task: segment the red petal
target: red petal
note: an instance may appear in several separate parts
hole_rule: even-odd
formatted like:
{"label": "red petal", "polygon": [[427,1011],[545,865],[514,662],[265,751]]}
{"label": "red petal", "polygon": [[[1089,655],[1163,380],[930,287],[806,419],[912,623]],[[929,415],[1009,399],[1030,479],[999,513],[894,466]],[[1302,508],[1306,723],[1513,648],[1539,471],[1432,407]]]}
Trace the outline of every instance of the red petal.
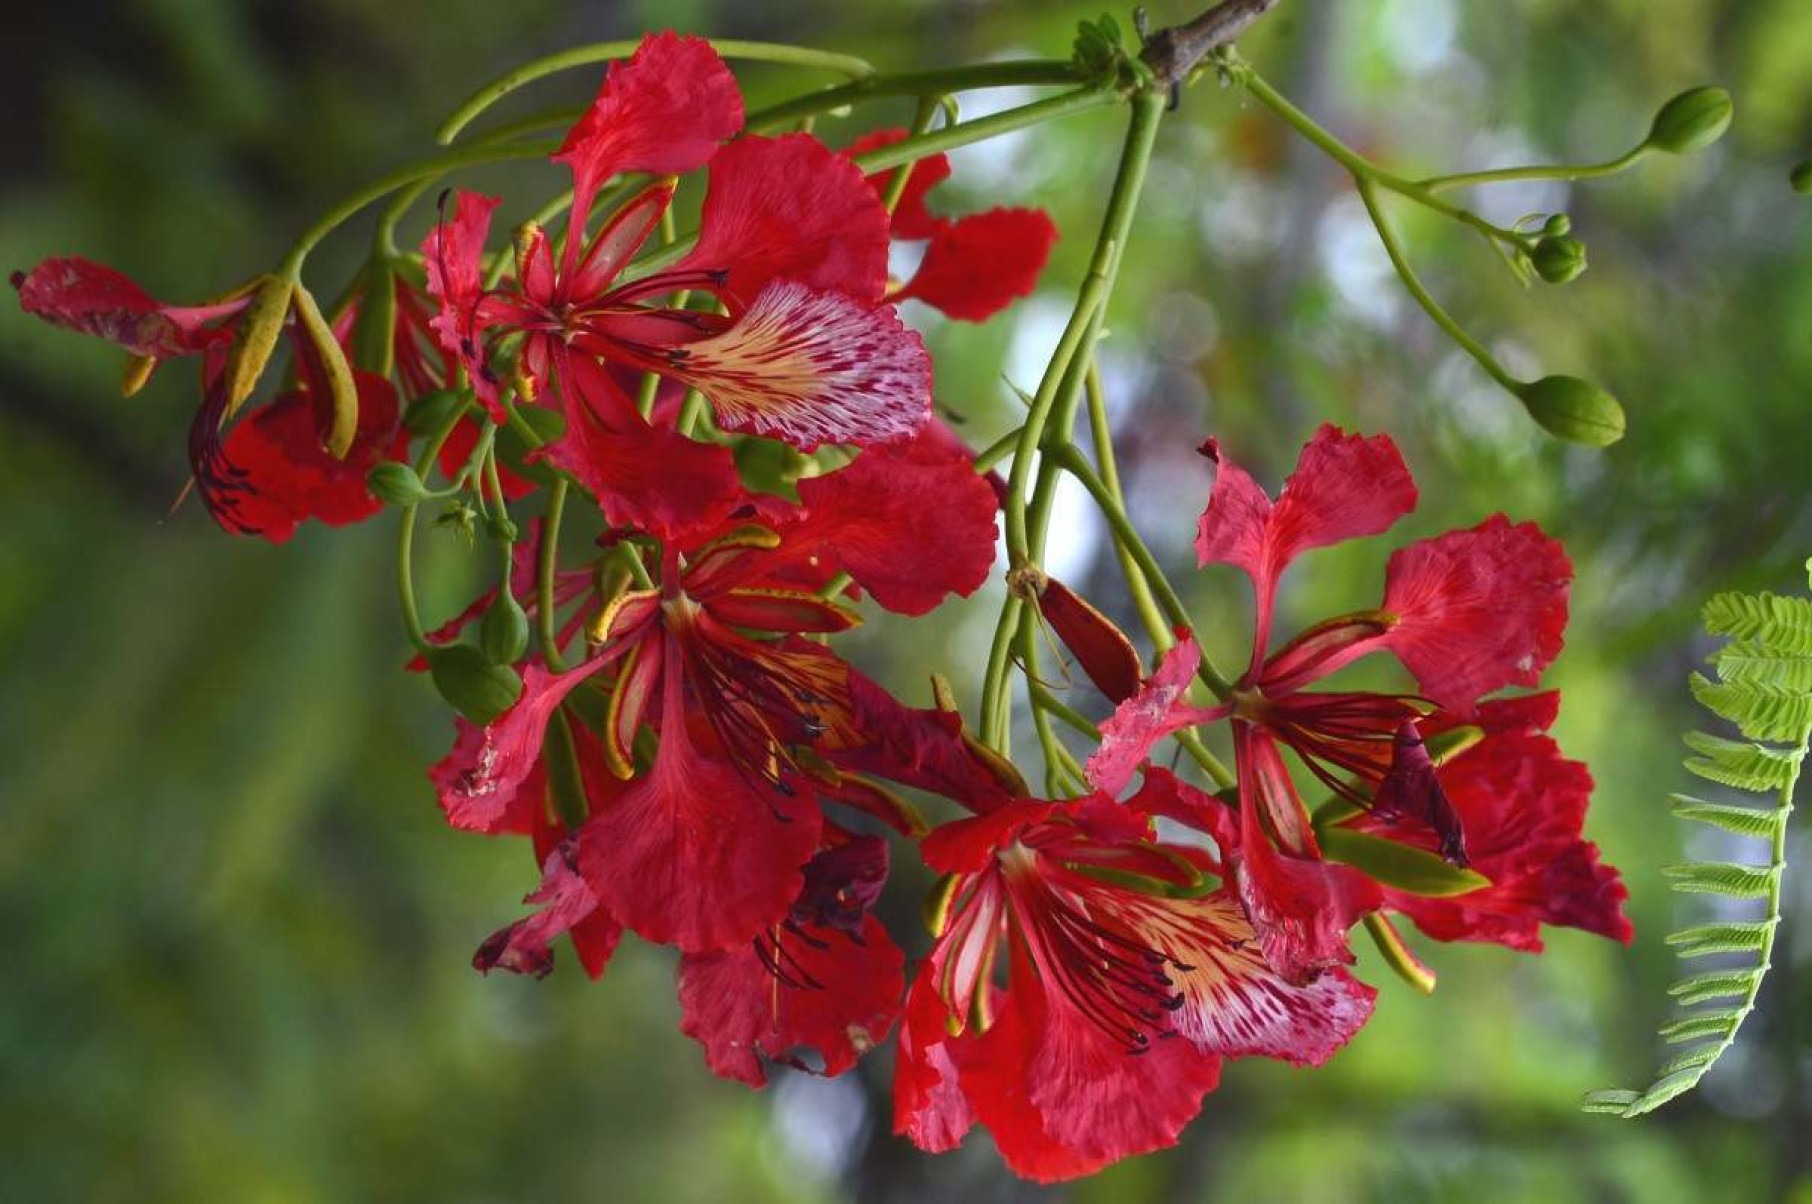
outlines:
{"label": "red petal", "polygon": [[976,812],[989,812],[1023,792],[1024,784],[1004,777],[1002,769],[977,752],[963,732],[961,715],[939,710],[906,707],[876,683],[852,669],[847,674],[848,692],[856,729],[868,737],[864,742],[831,750],[830,755],[839,768],[873,775],[944,796]]}
{"label": "red petal", "polygon": [[923,426],[930,414],[931,365],[920,335],[904,327],[891,307],[865,305],[837,292],[819,291],[795,281],[777,281],[766,286],[734,325],[722,333],[689,345],[669,373],[706,393],[723,428],[769,435],[808,452],[825,443],[875,444],[904,438]]}
{"label": "red petal", "polygon": [[[766,1084],[765,1059],[835,1077],[852,1067],[861,1055],[885,1038],[897,1018],[904,986],[903,955],[873,915],[866,917],[859,937],[835,928],[808,925],[795,932],[789,925],[758,936],[754,944],[724,951],[684,955],[679,963],[678,994],[683,1013],[681,1030],[705,1046],[707,1061],[714,1072],[758,1088]],[[799,1055],[801,1050],[816,1052],[819,1065],[811,1066]]]}
{"label": "red petal", "polygon": [[942,1152],[958,1147],[975,1120],[974,1112],[961,1089],[958,1072],[949,1052],[944,1005],[934,988],[935,968],[929,960],[914,982],[896,1048],[893,1131],[927,1152]]}
{"label": "red petal", "polygon": [[[1304,551],[1384,531],[1416,505],[1416,488],[1393,442],[1385,434],[1369,438],[1345,434],[1330,424],[1320,427],[1307,445],[1274,505],[1251,477],[1228,461],[1221,461],[1209,503],[1197,527],[1198,563],[1232,563],[1246,570],[1256,584],[1259,616],[1254,665],[1268,642],[1272,602],[1279,577],[1291,561]],[[1211,439],[1203,450],[1219,461],[1218,447]]]}
{"label": "red petal", "polygon": [[935,443],[919,440],[907,445],[869,449],[843,470],[798,481],[799,496],[808,511],[807,521],[787,538],[788,547],[810,547],[855,579],[881,606],[896,613],[919,616],[938,606],[950,592],[965,597],[985,583],[996,551],[995,500],[992,489],[974,471],[968,459],[949,456]]}
{"label": "red petal", "polygon": [[776,138],[746,137],[724,148],[712,163],[709,188],[701,215],[699,242],[675,270],[724,272],[729,293],[747,302],[771,282],[783,278],[821,290],[835,290],[862,302],[878,302],[886,287],[888,220],[885,210],[856,167],[805,133]]}
{"label": "red petal", "polygon": [[486,974],[496,968],[543,978],[553,969],[551,941],[584,921],[591,926],[587,970],[596,978],[622,930],[605,916],[601,925],[597,900],[571,863],[571,848],[564,846],[553,851],[545,858],[543,884],[523,902],[544,905],[540,911],[495,933],[484,941],[472,960],[475,968]]}
{"label": "red petal", "polygon": [[980,322],[1019,298],[1031,295],[1057,238],[1056,226],[1042,210],[999,208],[942,225],[933,235],[916,274],[891,299],[915,298],[957,319]]}
{"label": "red petal", "polygon": [[[743,124],[743,106],[737,84],[722,59],[706,40],[667,32],[646,37],[629,61],[612,65],[592,105],[570,131],[553,161],[567,164],[574,173],[573,235],[579,235],[598,189],[614,174],[637,171],[658,175],[678,175],[700,168]],[[578,248],[569,243],[567,264],[571,267]]]}
{"label": "red petal", "polygon": [[927,866],[939,873],[974,873],[991,864],[996,853],[1011,844],[1030,827],[1044,821],[1061,807],[1058,803],[1022,798],[1006,804],[984,815],[954,821],[941,825],[920,842],[920,853]]}
{"label": "red petal", "polygon": [[361,371],[355,375],[359,398],[358,425],[353,444],[344,459],[336,459],[322,446],[313,401],[306,393],[292,393],[278,398],[230,428],[223,445],[226,462],[240,473],[235,486],[220,502],[230,528],[257,534],[277,544],[286,541],[302,521],[313,518],[335,528],[373,517],[384,505],[366,487],[366,476],[377,464],[406,457],[409,437],[399,426],[397,398],[390,382]]}
{"label": "red petal", "polygon": [[515,705],[482,730],[482,740],[468,741],[464,729],[453,751],[430,771],[444,812],[455,826],[476,831],[501,831],[530,775],[538,768],[546,727],[553,713],[568,694],[601,666],[602,659],[583,663],[560,675],[536,663],[523,668],[523,692]]}
{"label": "red petal", "polygon": [[[871,174],[867,178],[876,195],[884,199],[900,170],[911,173],[892,214],[891,233],[893,238],[903,240],[929,239],[946,222],[930,213],[925,204],[925,194],[952,174],[947,154],[937,153],[905,166]],[[869,132],[841,152],[852,159],[868,151],[891,145],[907,137],[910,133],[902,127]]]}
{"label": "red petal", "polygon": [[429,775],[449,824],[455,828],[486,833],[528,833],[535,830],[545,801],[546,784],[545,769],[538,755],[529,770],[517,780],[508,782],[486,794],[473,795],[465,789],[482,758],[487,736],[486,729],[456,716],[456,742],[449,754],[429,769]]}
{"label": "red petal", "polygon": [[1084,767],[1091,786],[1109,795],[1119,795],[1157,741],[1178,730],[1224,717],[1225,708],[1195,708],[1187,702],[1187,689],[1199,666],[1200,652],[1194,639],[1184,634],[1179,643],[1163,655],[1156,670],[1140,690],[1118,705],[1113,715],[1101,725],[1101,742]]}
{"label": "red petal", "polygon": [[1531,523],[1512,524],[1500,513],[1469,530],[1451,532],[1397,551],[1389,561],[1384,607],[1401,619],[1382,640],[1416,676],[1424,694],[1445,708],[1468,715],[1481,695],[1508,685],[1534,686],[1562,647],[1572,569],[1562,546]]}
{"label": "red petal", "polygon": [[460,190],[456,195],[453,220],[438,222],[425,238],[422,249],[428,292],[441,301],[441,311],[429,322],[444,349],[465,366],[476,394],[493,419],[501,423],[506,417],[500,401],[496,376],[485,362],[481,342],[481,320],[483,256],[491,218],[501,199]]}
{"label": "red petal", "polygon": [[16,273],[11,277],[24,310],[53,324],[111,341],[133,354],[166,358],[194,354],[227,336],[223,327],[204,325],[228,317],[245,307],[249,297],[218,306],[184,308],[163,305],[123,274],[80,256],[45,260],[28,274]]}
{"label": "red petal", "polygon": [[631,785],[620,800],[588,823],[580,837],[580,858],[585,877],[613,915],[648,940],[699,953],[745,943],[785,917],[802,884],[801,868],[817,849],[820,818],[815,802],[800,791],[781,795],[760,776],[765,767],[741,768],[701,753],[685,728],[680,645],[670,635],[666,640],[660,744],[651,771]]}

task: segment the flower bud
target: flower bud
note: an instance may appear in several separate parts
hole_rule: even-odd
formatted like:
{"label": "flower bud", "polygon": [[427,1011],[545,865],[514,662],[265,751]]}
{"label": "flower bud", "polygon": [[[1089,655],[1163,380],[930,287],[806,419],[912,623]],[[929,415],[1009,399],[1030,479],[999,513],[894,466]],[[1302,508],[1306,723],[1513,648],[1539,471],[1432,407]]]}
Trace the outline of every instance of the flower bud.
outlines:
{"label": "flower bud", "polygon": [[511,668],[491,662],[479,648],[465,643],[436,648],[425,654],[433,683],[443,698],[474,723],[487,724],[509,709],[522,694],[521,678]]}
{"label": "flower bud", "polygon": [[367,476],[367,485],[371,493],[387,504],[396,505],[406,505],[418,503],[429,496],[428,491],[411,466],[399,462],[385,462],[374,467]]}
{"label": "flower bud", "polygon": [[1627,422],[1622,407],[1609,393],[1587,381],[1573,376],[1554,375],[1519,385],[1514,390],[1538,425],[1562,439],[1594,447],[1609,446],[1623,437]]}
{"label": "flower bud", "polygon": [[225,366],[227,405],[221,419],[229,419],[252,393],[275,348],[297,287],[293,279],[267,276],[258,283],[247,308],[239,320]]}
{"label": "flower bud", "polygon": [[1538,240],[1531,253],[1531,261],[1536,272],[1544,281],[1554,284],[1564,284],[1576,278],[1586,270],[1587,264],[1584,244],[1568,235],[1553,235],[1549,234]]}
{"label": "flower bud", "polygon": [[1671,154],[1689,154],[1704,148],[1719,139],[1730,125],[1734,112],[1731,94],[1720,86],[1700,86],[1681,93],[1670,100],[1659,110],[1644,146]]}
{"label": "flower bud", "polygon": [[1808,159],[1797,164],[1792,170],[1789,177],[1790,183],[1794,190],[1801,194],[1812,195],[1812,159]]}
{"label": "flower bud", "polygon": [[1547,218],[1542,227],[1542,231],[1544,235],[1557,237],[1569,234],[1571,229],[1570,217],[1564,213],[1554,213]]}
{"label": "flower bud", "polygon": [[521,658],[527,650],[530,635],[528,618],[523,608],[506,589],[501,592],[485,613],[480,623],[480,646],[486,658],[495,665],[511,665]]}
{"label": "flower bud", "polygon": [[327,451],[337,459],[344,459],[357,434],[359,403],[357,388],[351,366],[311,293],[298,284],[293,293],[295,309],[306,339],[320,361],[331,399],[331,417],[324,441]]}

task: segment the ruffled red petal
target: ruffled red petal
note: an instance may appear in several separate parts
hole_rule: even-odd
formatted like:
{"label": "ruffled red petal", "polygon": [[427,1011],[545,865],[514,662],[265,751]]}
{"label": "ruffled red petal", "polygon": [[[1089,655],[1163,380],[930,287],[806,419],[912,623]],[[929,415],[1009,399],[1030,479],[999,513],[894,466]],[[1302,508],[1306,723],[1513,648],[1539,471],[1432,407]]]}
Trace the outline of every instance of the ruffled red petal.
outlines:
{"label": "ruffled red petal", "polygon": [[906,1013],[897,1041],[893,1092],[894,1112],[893,1131],[926,1152],[944,1152],[958,1147],[975,1121],[974,1111],[962,1089],[958,1071],[949,1051],[944,1005],[935,988],[935,955],[915,980],[908,997]]}
{"label": "ruffled red petal", "polygon": [[1057,237],[1057,229],[1045,211],[1025,208],[999,208],[942,224],[933,234],[914,278],[892,295],[892,300],[916,299],[960,320],[981,322],[1034,290]]}
{"label": "ruffled red petal", "polygon": [[[612,65],[590,108],[571,129],[553,160],[570,166],[574,176],[573,231],[575,245],[598,189],[614,174],[637,171],[658,175],[680,175],[703,166],[743,124],[743,104],[736,81],[718,53],[704,39],[667,32],[646,37],[629,61]],[[578,246],[569,244],[566,263],[573,264]]]}
{"label": "ruffled red petal", "polygon": [[563,845],[550,852],[544,864],[544,877],[540,887],[524,899],[525,903],[542,905],[539,911],[489,936],[474,955],[473,964],[482,974],[496,968],[543,978],[553,969],[551,941],[582,923],[588,927],[586,967],[593,978],[597,977],[614,948],[622,929],[603,913],[584,879],[575,870],[570,845]]}
{"label": "ruffled red petal", "polygon": [[1091,787],[1110,795],[1120,794],[1157,741],[1178,730],[1224,717],[1226,708],[1196,708],[1187,703],[1187,690],[1200,662],[1199,648],[1193,638],[1184,633],[1178,644],[1164,654],[1152,675],[1136,693],[1118,704],[1113,715],[1101,725],[1101,741],[1084,768]]}
{"label": "ruffled red petal", "polygon": [[904,327],[892,307],[863,304],[839,292],[820,291],[793,280],[768,283],[732,327],[719,334],[690,344],[667,371],[707,395],[723,428],[774,437],[808,452],[825,443],[878,444],[905,438],[922,427],[930,415],[931,362],[918,333]]}
{"label": "ruffled red petal", "polygon": [[384,379],[362,372],[355,374],[359,400],[358,425],[352,445],[344,458],[335,458],[322,444],[313,398],[305,393],[290,393],[257,410],[229,430],[223,444],[224,459],[234,470],[234,487],[218,501],[227,511],[215,513],[229,529],[256,534],[276,544],[288,540],[301,522],[313,518],[335,528],[373,517],[384,505],[366,486],[366,476],[376,464],[406,456],[409,436],[401,429],[395,389]]}
{"label": "ruffled red petal", "polygon": [[558,675],[535,663],[523,668],[523,691],[516,704],[482,730],[482,739],[472,740],[463,726],[453,751],[430,770],[442,809],[456,828],[488,832],[504,829],[528,780],[538,769],[547,723],[568,694],[599,668],[600,662],[592,660]]}
{"label": "ruffled red petal", "polygon": [[764,1062],[777,1062],[829,1076],[841,1074],[888,1034],[899,1015],[904,983],[904,957],[877,918],[869,915],[855,934],[832,927],[784,925],[739,948],[681,957],[677,991],[683,1012],[681,1030],[705,1046],[707,1062],[715,1073],[759,1088],[767,1082]]}
{"label": "ruffled red petal", "polygon": [[247,298],[215,306],[183,308],[161,304],[121,272],[78,256],[48,259],[28,273],[14,273],[11,278],[24,310],[53,324],[111,341],[133,354],[163,358],[191,355],[228,336],[225,329],[215,323],[246,307]]}
{"label": "ruffled red petal", "polygon": [[438,222],[424,239],[422,250],[428,293],[440,300],[441,310],[429,322],[442,347],[465,367],[476,395],[495,422],[505,421],[496,376],[485,361],[482,343],[484,289],[482,280],[484,248],[492,215],[501,199],[461,190],[456,194],[453,218]]}
{"label": "ruffled red petal", "polygon": [[847,573],[883,607],[899,614],[921,615],[936,607],[950,593],[966,597],[986,581],[996,550],[995,501],[992,489],[975,473],[968,459],[950,456],[935,442],[916,440],[908,444],[869,449],[843,470],[798,481],[799,497],[809,513],[806,522],[788,536],[788,546],[808,547]]}
{"label": "ruffled red petal", "polygon": [[1365,437],[1345,434],[1332,425],[1322,425],[1301,452],[1298,463],[1274,504],[1248,474],[1221,456],[1215,440],[1209,440],[1202,450],[1220,465],[1208,504],[1198,523],[1196,546],[1199,564],[1233,563],[1252,576],[1257,594],[1259,618],[1254,660],[1255,667],[1268,641],[1272,603],[1278,579],[1290,562],[1304,551],[1383,531],[1416,506],[1417,492],[1398,451],[1388,436]]}
{"label": "ruffled red petal", "polygon": [[1443,707],[1467,715],[1482,695],[1508,685],[1533,686],[1562,647],[1572,569],[1562,546],[1532,523],[1512,524],[1500,513],[1469,530],[1453,532],[1400,549],[1389,561],[1384,607],[1400,619],[1382,640],[1416,676],[1423,694]]}
{"label": "ruffled red petal", "polygon": [[888,214],[857,168],[805,133],[773,138],[750,136],[728,145],[711,164],[709,187],[701,214],[699,242],[676,269],[723,273],[727,292],[747,304],[774,280],[787,279],[816,289],[837,291],[865,304],[879,301],[887,286]]}

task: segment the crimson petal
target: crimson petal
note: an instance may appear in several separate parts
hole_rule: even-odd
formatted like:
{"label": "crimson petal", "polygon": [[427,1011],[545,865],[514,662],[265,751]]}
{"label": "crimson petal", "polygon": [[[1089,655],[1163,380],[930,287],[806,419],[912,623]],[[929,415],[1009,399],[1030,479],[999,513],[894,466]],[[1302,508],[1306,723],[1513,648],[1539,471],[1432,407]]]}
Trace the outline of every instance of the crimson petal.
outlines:
{"label": "crimson petal", "polygon": [[1025,208],[998,208],[942,224],[933,234],[914,277],[891,297],[895,300],[916,299],[960,320],[981,322],[1016,300],[1031,295],[1057,238],[1057,229],[1045,211]]}

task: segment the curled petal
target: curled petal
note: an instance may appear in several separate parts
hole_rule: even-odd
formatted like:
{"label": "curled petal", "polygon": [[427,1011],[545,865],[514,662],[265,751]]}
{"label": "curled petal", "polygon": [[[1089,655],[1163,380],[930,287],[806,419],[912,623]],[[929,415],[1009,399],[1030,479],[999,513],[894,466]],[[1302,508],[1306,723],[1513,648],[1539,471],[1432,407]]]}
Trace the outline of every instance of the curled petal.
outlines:
{"label": "curled petal", "polygon": [[894,1110],[893,1133],[909,1138],[919,1149],[935,1153],[957,1148],[975,1122],[975,1113],[961,1087],[958,1069],[951,1058],[944,1021],[945,1007],[935,988],[935,962],[929,962],[912,987],[897,1044],[893,1092]]}
{"label": "curled petal", "polygon": [[135,355],[163,358],[194,354],[227,336],[221,326],[208,326],[245,308],[247,298],[215,306],[183,308],[161,304],[123,274],[81,256],[47,259],[28,273],[14,273],[11,278],[24,310],[58,326],[109,340]]}
{"label": "curled petal", "polygon": [[1499,513],[1471,530],[1456,531],[1400,549],[1389,561],[1384,607],[1400,618],[1382,640],[1416,676],[1424,694],[1444,708],[1468,715],[1481,695],[1508,685],[1533,686],[1562,647],[1572,569],[1563,547],[1532,523],[1512,524]]}
{"label": "curled petal", "polygon": [[523,902],[542,905],[536,913],[489,936],[474,955],[473,966],[483,974],[497,968],[541,978],[553,969],[551,940],[583,923],[589,927],[587,970],[596,978],[611,953],[622,930],[605,916],[600,923],[598,903],[583,878],[574,870],[571,845],[563,845],[550,852],[545,861],[542,885]]}
{"label": "curled petal", "polygon": [[769,283],[732,328],[688,346],[669,373],[700,389],[712,402],[721,427],[774,437],[808,452],[825,443],[876,444],[905,438],[923,426],[930,414],[931,365],[920,335],[904,327],[891,307],[865,305],[839,293],[819,291],[793,280]]}
{"label": "curled petal", "polygon": [[569,267],[576,253],[577,236],[599,188],[614,174],[637,171],[660,175],[682,175],[707,163],[723,141],[734,135],[743,124],[743,104],[735,78],[707,40],[667,32],[648,36],[627,63],[613,64],[590,108],[572,128],[553,160],[569,166],[574,175],[573,228],[575,240],[567,249]]}
{"label": "curled petal", "polygon": [[841,292],[860,302],[877,303],[885,290],[888,246],[888,218],[885,210],[856,167],[805,133],[776,138],[744,137],[724,148],[712,162],[708,191],[701,214],[699,242],[675,270],[722,273],[728,293],[746,303],[776,279],[788,279],[817,289]]}
{"label": "curled petal", "polygon": [[1116,796],[1131,780],[1136,769],[1159,740],[1178,730],[1224,717],[1225,708],[1195,708],[1187,702],[1187,690],[1199,663],[1199,647],[1186,633],[1177,645],[1164,654],[1156,670],[1137,692],[1118,704],[1113,715],[1101,725],[1101,743],[1084,766],[1089,783],[1097,790]]}
{"label": "curled petal", "polygon": [[707,1062],[715,1073],[760,1088],[768,1080],[764,1062],[776,1062],[833,1077],[851,1068],[861,1055],[885,1039],[898,1017],[904,985],[904,955],[872,914],[855,933],[829,927],[785,925],[759,935],[748,945],[716,952],[686,954],[681,958],[678,979],[683,1031],[705,1046]]}
{"label": "curled petal", "polygon": [[916,274],[891,299],[916,299],[954,318],[979,323],[1034,290],[1058,235],[1055,225],[1043,210],[999,208],[942,224],[933,234]]}
{"label": "curled petal", "polygon": [[559,675],[536,663],[523,668],[523,691],[516,704],[482,730],[482,739],[470,739],[464,729],[452,752],[430,770],[443,810],[456,828],[490,832],[504,829],[525,783],[538,767],[547,723],[565,697],[599,667],[599,661],[587,662]]}

